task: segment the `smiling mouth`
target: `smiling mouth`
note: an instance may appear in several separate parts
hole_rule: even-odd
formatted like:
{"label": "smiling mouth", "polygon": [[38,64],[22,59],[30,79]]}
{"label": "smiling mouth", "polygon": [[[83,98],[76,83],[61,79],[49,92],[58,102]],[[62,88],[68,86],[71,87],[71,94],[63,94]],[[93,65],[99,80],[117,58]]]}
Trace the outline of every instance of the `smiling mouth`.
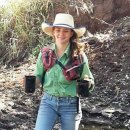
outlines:
{"label": "smiling mouth", "polygon": [[58,39],[64,39],[64,37],[58,37]]}

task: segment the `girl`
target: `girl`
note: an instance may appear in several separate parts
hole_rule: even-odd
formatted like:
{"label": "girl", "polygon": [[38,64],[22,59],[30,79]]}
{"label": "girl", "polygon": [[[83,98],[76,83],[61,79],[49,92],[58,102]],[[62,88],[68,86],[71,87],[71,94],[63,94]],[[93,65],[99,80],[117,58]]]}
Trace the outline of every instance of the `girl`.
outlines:
{"label": "girl", "polygon": [[[77,79],[85,79],[89,81],[89,83],[94,84],[94,79],[88,65],[88,60],[85,54],[79,46],[77,42],[76,42],[79,37],[83,36],[86,30],[85,28],[75,28],[74,25],[74,21],[73,17],[69,14],[60,13],[56,15],[53,25],[45,24],[47,23],[42,23],[42,30],[48,35],[54,38],[54,44],[50,47],[49,51],[47,49],[43,49],[43,51],[39,54],[36,65],[36,73],[37,81],[42,83],[44,92],[41,101],[36,122],[35,130],[52,130],[58,118],[60,122],[62,130],[78,130],[79,126],[82,116],[80,101],[78,100],[77,95],[76,89]],[[82,55],[80,61],[79,59],[74,57],[79,57],[79,55]],[[47,58],[45,53],[49,52],[47,53],[49,53],[49,57]],[[43,73],[45,73],[44,78],[44,83],[43,80]],[[82,63],[81,61],[82,58]]]}

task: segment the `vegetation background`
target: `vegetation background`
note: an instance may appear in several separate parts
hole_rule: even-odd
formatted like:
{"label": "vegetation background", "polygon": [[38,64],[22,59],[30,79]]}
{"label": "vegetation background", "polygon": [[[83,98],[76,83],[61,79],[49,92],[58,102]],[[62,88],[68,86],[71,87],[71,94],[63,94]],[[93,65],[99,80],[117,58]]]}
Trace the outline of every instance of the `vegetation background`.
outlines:
{"label": "vegetation background", "polygon": [[[48,0],[8,0],[2,5],[1,3],[0,14],[0,64],[2,64],[11,65],[21,61],[26,57],[26,58],[30,56],[37,56],[38,53],[42,45],[43,47],[45,43],[46,44],[52,43],[51,42],[51,38],[48,37],[42,33],[41,28],[41,23],[46,21],[51,15],[50,11],[54,10],[55,6],[55,2]],[[71,4],[72,5],[77,1],[71,1],[67,0],[67,1],[60,2],[63,3],[59,6],[61,7],[65,7],[65,8],[64,12],[68,13],[68,10]],[[90,0],[86,0],[88,1],[88,5],[81,8],[80,9],[81,10],[85,10],[90,13]],[[77,15],[79,15],[79,10],[78,6],[76,7],[75,5],[76,11]]]}

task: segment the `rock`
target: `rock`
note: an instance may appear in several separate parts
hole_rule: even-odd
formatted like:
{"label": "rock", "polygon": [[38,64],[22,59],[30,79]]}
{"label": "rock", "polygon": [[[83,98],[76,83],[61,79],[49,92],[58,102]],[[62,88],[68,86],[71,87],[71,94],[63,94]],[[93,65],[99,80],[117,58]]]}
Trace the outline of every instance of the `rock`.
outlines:
{"label": "rock", "polygon": [[[52,0],[53,5],[53,9],[47,14],[49,14],[48,19],[47,21],[51,23],[54,19],[55,14],[58,13],[63,12],[67,12],[73,15],[75,19],[76,26],[85,26],[91,33],[95,33],[104,30],[110,26],[112,26],[112,24],[114,21],[119,19],[123,17],[130,16],[130,1],[128,0],[92,0],[92,3],[88,1],[90,0],[78,1],[76,0],[72,1],[68,1],[68,4],[66,4],[65,0],[64,2],[60,0]],[[88,7],[84,6],[87,2],[89,6]]]}
{"label": "rock", "polygon": [[[130,74],[130,43],[129,45],[130,38],[130,34],[126,33],[129,27],[130,17],[126,17],[121,19],[114,24],[114,28],[108,28],[104,33],[104,34],[93,35],[93,37],[97,37],[96,38],[92,40],[99,41],[101,42],[93,42],[96,44],[90,44],[89,47],[90,49],[86,53],[89,57],[91,65],[91,68],[95,78],[95,83],[96,85],[95,90],[89,98],[87,101],[87,99],[82,101],[83,111],[83,121],[81,121],[85,124],[91,123],[92,124],[96,123],[97,124],[108,125],[114,128],[118,128],[122,127],[128,129],[129,129],[130,125],[129,121],[130,115],[129,106],[130,108],[130,102],[129,104],[130,96],[130,90],[129,86],[130,82],[129,80]],[[106,35],[107,33],[107,37],[103,37]],[[126,30],[124,31],[121,30]]]}
{"label": "rock", "polygon": [[93,16],[103,20],[107,22],[114,22],[116,20],[126,16],[130,16],[130,1],[128,0],[122,0],[124,1],[120,0],[95,0],[97,1],[93,0],[92,0],[94,4],[94,11]]}

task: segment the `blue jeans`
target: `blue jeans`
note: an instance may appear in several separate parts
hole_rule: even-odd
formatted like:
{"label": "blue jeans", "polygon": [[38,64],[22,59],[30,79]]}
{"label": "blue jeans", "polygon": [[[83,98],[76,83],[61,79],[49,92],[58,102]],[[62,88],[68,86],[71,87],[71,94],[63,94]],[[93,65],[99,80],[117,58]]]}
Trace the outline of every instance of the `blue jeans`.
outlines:
{"label": "blue jeans", "polygon": [[82,117],[81,106],[79,103],[78,113],[77,110],[77,98],[75,97],[58,97],[50,95],[46,93],[42,97],[40,105],[36,122],[35,130],[52,130],[58,118],[60,120],[61,128],[61,130],[78,130],[81,119]]}

